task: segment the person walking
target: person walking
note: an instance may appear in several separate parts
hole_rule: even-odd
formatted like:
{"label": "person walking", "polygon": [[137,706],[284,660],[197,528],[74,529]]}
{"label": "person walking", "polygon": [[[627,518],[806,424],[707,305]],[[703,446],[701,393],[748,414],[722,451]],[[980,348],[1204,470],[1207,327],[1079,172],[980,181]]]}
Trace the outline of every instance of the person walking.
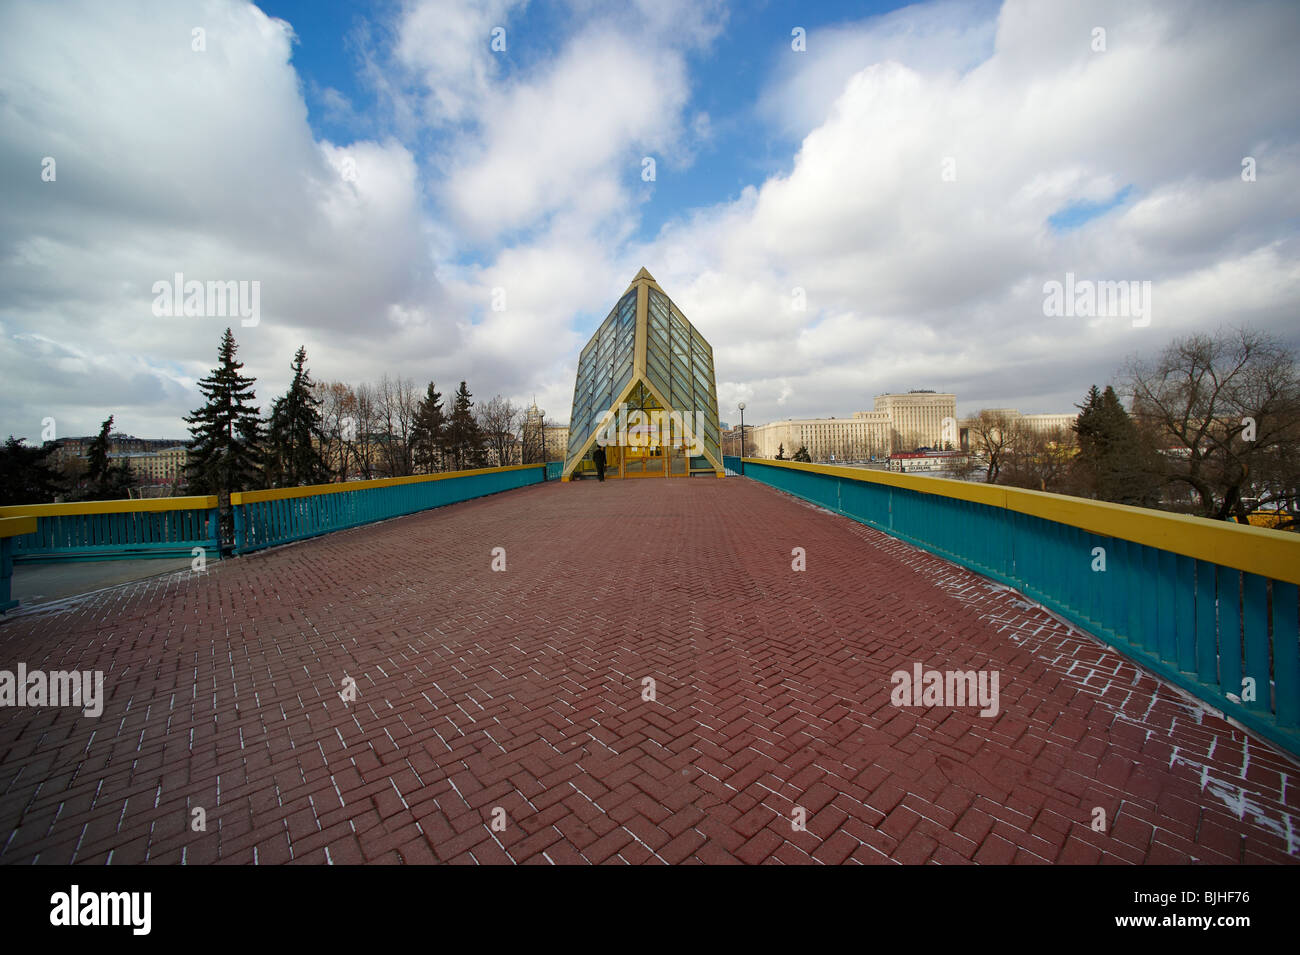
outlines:
{"label": "person walking", "polygon": [[605,478],[606,455],[604,447],[598,445],[593,452],[592,458],[596,468],[599,481],[603,482]]}

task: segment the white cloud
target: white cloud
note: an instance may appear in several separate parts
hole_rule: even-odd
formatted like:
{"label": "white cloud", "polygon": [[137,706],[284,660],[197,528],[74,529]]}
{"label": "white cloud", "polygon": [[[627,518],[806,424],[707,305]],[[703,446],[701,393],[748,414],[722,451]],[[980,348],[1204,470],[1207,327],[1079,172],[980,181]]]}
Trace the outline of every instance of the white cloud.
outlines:
{"label": "white cloud", "polygon": [[[1293,108],[1300,15],[1293,5],[987,4],[955,2],[911,7],[868,21],[810,29],[807,54],[780,52],[756,107],[776,135],[798,138],[786,169],[721,204],[683,211],[649,243],[638,239],[643,155],[687,178],[699,146],[735,151],[733,117],[698,92],[722,65],[701,66],[728,26],[721,4],[645,1],[613,13],[593,0],[575,0],[551,15],[566,24],[557,37],[528,36],[521,2],[403,4],[388,46],[366,45],[365,77],[380,100],[372,140],[335,144],[312,136],[288,26],[237,0],[184,3],[66,4],[53,16],[45,4],[14,2],[0,7],[0,337],[0,430],[32,435],[49,413],[84,433],[112,412],[129,431],[175,436],[226,321],[152,317],[150,285],[171,276],[262,281],[260,326],[235,331],[263,402],[284,387],[293,350],[305,343],[315,377],[363,381],[389,371],[452,389],[464,377],[478,396],[536,397],[553,420],[567,418],[578,349],[638,268],[645,264],[714,345],[724,419],[745,399],[747,420],[858,411],[882,390],[930,387],[956,391],[964,407],[1018,405],[1027,411],[1065,410],[1135,351],[1159,349],[1171,336],[1240,320],[1294,335],[1300,123]],[[1068,271],[1087,277],[1153,281],[1157,306],[1151,327],[1044,319],[1041,284]],[[1057,233],[1046,220],[1075,200],[1102,201],[1131,185],[1128,203],[1077,229]],[[320,104],[336,120],[355,115],[346,94],[326,88]],[[506,26],[509,57],[490,52],[491,27]],[[58,159],[57,182],[40,181],[42,156]],[[1244,155],[1258,160],[1258,182],[1240,181]],[[1088,48],[1094,26],[1107,28],[1106,53]],[[206,28],[206,52],[190,49],[194,25]],[[507,310],[491,311],[491,291],[506,289]],[[941,180],[944,158],[956,161],[956,182]],[[807,293],[807,312],[791,307],[796,285]]]}
{"label": "white cloud", "polygon": [[620,33],[600,29],[577,34],[553,63],[532,82],[514,84],[488,96],[482,104],[481,138],[461,146],[451,164],[444,195],[454,221],[477,240],[532,226],[560,209],[595,225],[630,206],[630,185],[639,180],[643,156],[670,149],[679,133],[679,114],[689,94],[685,66],[678,53],[646,46]]}
{"label": "white cloud", "polygon": [[468,4],[451,0],[424,0],[404,4],[393,55],[401,65],[418,75],[421,84],[422,118],[427,124],[438,125],[468,120],[475,116],[501,69],[499,55],[491,46],[495,29],[504,30],[505,48],[509,51],[512,38],[509,23],[511,13],[522,6],[522,0],[488,0],[482,3]]}
{"label": "white cloud", "polygon": [[[292,30],[248,4],[216,1],[197,5],[87,4],[53,15],[44,4],[7,4],[0,16],[0,162],[4,169],[0,272],[9,358],[32,358],[31,332],[67,350],[92,346],[80,375],[55,362],[31,390],[5,390],[1,410],[9,430],[30,435],[47,408],[84,408],[68,415],[71,429],[88,429],[112,411],[125,428],[181,434],[179,417],[195,405],[197,394],[180,389],[212,366],[221,329],[232,323],[251,372],[266,378],[258,397],[265,402],[288,381],[287,361],[303,342],[317,373],[378,372],[388,364],[382,354],[322,367],[333,343],[387,341],[416,358],[456,329],[437,309],[440,299],[420,212],[421,188],[412,154],[398,142],[360,142],[341,147],[313,140],[290,55]],[[152,284],[180,272],[188,279],[260,281],[262,316],[256,329],[218,318],[157,318],[152,313]],[[385,319],[393,305],[425,316],[416,326],[395,327]],[[41,181],[41,159],[48,154],[57,161],[55,182]],[[204,50],[192,49],[194,25],[205,29]],[[341,175],[345,158],[354,163],[355,176]]]}
{"label": "white cloud", "polygon": [[[848,30],[843,39],[812,33],[803,71],[782,77],[783,90],[767,100],[778,122],[799,123],[801,101],[816,106],[828,83],[857,65],[804,137],[792,168],[737,199],[669,226],[645,254],[658,278],[715,344],[723,405],[748,395],[750,418],[845,414],[870,407],[874,393],[920,386],[956,391],[964,405],[1025,404],[1028,410],[1068,410],[1094,380],[1107,381],[1130,352],[1158,349],[1173,336],[1245,319],[1294,337],[1295,273],[1284,253],[1294,249],[1297,117],[1286,99],[1300,73],[1286,49],[1300,31],[1295,8],[1258,4],[1232,11],[1204,4],[1185,17],[1177,10],[1119,3],[1079,9],[1013,2],[999,12],[996,50],[974,67],[968,58],[992,29],[959,18],[948,28],[934,10],[911,8]],[[1042,313],[1042,282],[1068,272],[1088,277],[1154,281],[1158,308],[1152,328],[1134,329],[1130,323],[1047,320]],[[1067,233],[1052,231],[1046,220],[1072,201],[1103,201],[1128,184],[1134,188],[1132,204]],[[1268,181],[1241,182],[1239,160],[1250,149],[1267,156]],[[1108,52],[1092,54],[1088,42],[1094,23],[1108,27]],[[785,303],[795,285],[807,290],[808,313],[791,313]],[[940,178],[945,156],[956,159],[956,182]]]}

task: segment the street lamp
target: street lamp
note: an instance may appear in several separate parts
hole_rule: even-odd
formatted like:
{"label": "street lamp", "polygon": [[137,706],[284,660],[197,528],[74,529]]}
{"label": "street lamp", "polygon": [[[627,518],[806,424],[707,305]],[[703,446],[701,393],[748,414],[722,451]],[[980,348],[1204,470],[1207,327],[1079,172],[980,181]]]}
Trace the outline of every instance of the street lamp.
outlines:
{"label": "street lamp", "polygon": [[743,477],[744,474],[744,453],[745,449],[744,445],[745,435],[743,415],[746,405],[742,400],[738,405],[741,417],[740,432],[740,440],[741,444],[740,451],[740,472]]}

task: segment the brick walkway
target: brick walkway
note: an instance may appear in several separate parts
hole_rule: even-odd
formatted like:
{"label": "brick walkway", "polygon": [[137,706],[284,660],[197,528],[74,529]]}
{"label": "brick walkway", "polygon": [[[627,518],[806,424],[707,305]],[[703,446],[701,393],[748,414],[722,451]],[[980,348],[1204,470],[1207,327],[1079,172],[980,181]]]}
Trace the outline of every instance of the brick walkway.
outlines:
{"label": "brick walkway", "polygon": [[[107,704],[98,720],[71,709],[0,708],[0,862],[704,862],[1294,862],[1300,859],[1295,766],[1007,590],[882,535],[743,479],[546,484],[181,573],[18,614],[0,624],[0,669],[104,670]],[[926,667],[999,671],[1002,712],[986,719],[975,708],[891,706],[891,672]],[[791,571],[791,548],[806,548],[807,571]],[[491,571],[494,547],[506,548],[506,572]],[[194,808],[206,812],[206,832],[189,830]],[[1106,811],[1107,833],[1092,831],[1095,806]],[[345,677],[356,680],[356,702],[340,699]],[[791,828],[794,807],[806,810],[806,832]],[[655,680],[656,700],[642,700],[645,677]]]}

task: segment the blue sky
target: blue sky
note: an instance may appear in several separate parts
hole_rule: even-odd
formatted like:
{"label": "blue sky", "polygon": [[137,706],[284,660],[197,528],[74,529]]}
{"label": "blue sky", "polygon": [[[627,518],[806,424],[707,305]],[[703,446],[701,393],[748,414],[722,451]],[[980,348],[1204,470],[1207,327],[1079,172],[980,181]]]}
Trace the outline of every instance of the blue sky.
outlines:
{"label": "blue sky", "polygon": [[1048,218],[1048,222],[1055,231],[1064,232],[1079,228],[1091,221],[1121,206],[1132,197],[1133,191],[1132,186],[1126,186],[1113,195],[1103,200],[1078,200],[1068,203]]}
{"label": "blue sky", "polygon": [[[568,419],[578,351],[639,268],[645,265],[713,345],[723,419],[745,400],[747,420],[852,414],[886,391],[926,388],[957,393],[959,413],[1013,406],[1027,413],[1069,411],[1093,384],[1120,383],[1125,363],[1187,335],[1243,323],[1299,345],[1300,116],[1293,105],[1300,82],[1300,7],[1292,2],[944,0],[913,4],[737,3],[716,0],[428,1],[338,4],[266,0],[11,1],[0,8],[0,433],[35,438],[49,416],[64,434],[92,432],[108,414],[136,435],[179,436],[228,323],[264,404],[286,387],[293,351],[304,345],[314,378],[358,384],[399,376],[421,393],[427,383],[540,404],[552,421]],[[179,273],[198,282],[258,284],[258,320],[158,312],[152,288]],[[1048,314],[1044,290],[1069,274],[1077,281],[1152,283],[1151,316]],[[506,29],[505,53],[490,50],[493,27]],[[806,31],[806,50],[791,49],[792,28]],[[656,160],[655,182],[641,180],[645,157]]]}
{"label": "blue sky", "polygon": [[[627,185],[653,194],[655,201],[643,204],[637,217],[638,237],[648,242],[664,224],[694,208],[735,199],[743,189],[790,167],[799,140],[765,123],[754,111],[764,87],[791,46],[795,26],[811,32],[859,22],[908,6],[904,3],[838,2],[813,5],[797,2],[760,2],[727,8],[724,28],[707,51],[694,51],[689,57],[693,81],[687,110],[711,116],[716,138],[703,148],[690,170],[657,170],[654,184],[643,184],[642,166],[628,166]],[[371,6],[325,5],[304,0],[264,0],[257,5],[269,15],[290,22],[297,37],[292,62],[303,83],[311,128],[318,138],[339,141],[391,133],[374,112],[378,105],[375,92],[364,80],[364,51],[383,31],[382,23],[401,7],[391,2]],[[546,65],[580,21],[574,12],[557,3],[530,3],[508,21],[506,50],[493,56],[502,80],[508,82]],[[344,95],[357,114],[344,120],[330,106],[329,89]],[[436,148],[440,135],[426,135],[410,145]],[[483,36],[481,45],[490,50],[491,36]]]}

